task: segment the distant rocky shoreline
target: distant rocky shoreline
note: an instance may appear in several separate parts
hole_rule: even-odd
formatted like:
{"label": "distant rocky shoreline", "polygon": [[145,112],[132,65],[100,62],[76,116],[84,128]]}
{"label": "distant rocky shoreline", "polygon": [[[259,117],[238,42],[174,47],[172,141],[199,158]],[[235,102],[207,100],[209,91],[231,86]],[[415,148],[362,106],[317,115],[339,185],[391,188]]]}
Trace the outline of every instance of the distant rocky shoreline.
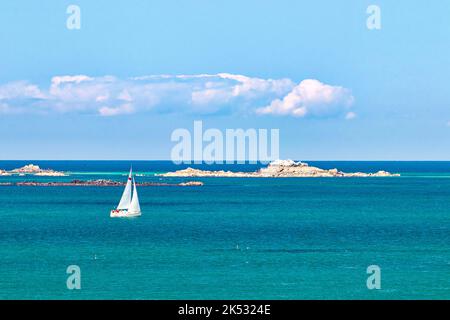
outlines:
{"label": "distant rocky shoreline", "polygon": [[0,176],[7,176],[16,175],[23,176],[27,175],[44,176],[67,176],[67,174],[63,172],[59,172],[51,169],[43,169],[36,165],[30,164],[29,165],[25,165],[24,167],[19,168],[8,171],[0,169]]}
{"label": "distant rocky shoreline", "polygon": [[[167,173],[157,174],[157,176],[168,177],[269,177],[273,178],[280,177],[393,177],[400,176],[400,174],[387,172],[382,170],[374,173],[352,172],[344,172],[337,169],[323,169],[309,165],[303,162],[297,162],[290,160],[277,160],[272,162],[266,167],[253,172],[213,171],[189,168]],[[40,182],[32,181],[12,183],[1,183],[0,186],[10,185],[27,186],[125,186],[124,182],[99,179],[101,180],[90,180],[86,181],[78,180],[73,180],[70,182]],[[67,175],[66,173],[55,171],[51,169],[42,169],[38,166],[31,164],[10,171],[0,170],[0,176],[7,176],[16,175],[23,176],[27,175],[44,176],[53,176],[58,177]],[[147,182],[141,183],[137,183],[138,186],[196,186],[203,185],[203,182],[193,181],[176,184]]]}
{"label": "distant rocky shoreline", "polygon": [[158,176],[169,177],[387,177],[400,176],[400,174],[395,174],[385,171],[379,171],[375,173],[365,173],[361,172],[347,173],[340,171],[337,169],[323,169],[316,167],[310,166],[306,163],[302,162],[297,162],[290,160],[277,160],[272,162],[267,167],[262,168],[255,172],[247,172],[217,171],[212,171],[189,168],[172,172],[161,174]]}
{"label": "distant rocky shoreline", "polygon": [[[100,180],[89,180],[85,181],[81,180],[73,180],[69,182],[46,182],[26,181],[14,183],[10,182],[4,183],[0,183],[0,186],[27,186],[50,187],[72,187],[70,186],[88,187],[92,186],[99,187],[114,187],[125,186],[125,183],[111,180],[98,179]],[[197,181],[189,181],[176,184],[174,183],[151,183],[153,182],[136,183],[136,186],[144,187],[159,186],[202,186],[204,183]]]}

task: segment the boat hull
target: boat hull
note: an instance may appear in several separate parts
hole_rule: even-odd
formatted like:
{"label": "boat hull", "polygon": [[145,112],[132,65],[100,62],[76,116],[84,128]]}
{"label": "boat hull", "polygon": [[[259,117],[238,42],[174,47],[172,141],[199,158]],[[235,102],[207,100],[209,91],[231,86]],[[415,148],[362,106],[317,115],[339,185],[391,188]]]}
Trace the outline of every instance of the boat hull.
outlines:
{"label": "boat hull", "polygon": [[141,212],[130,212],[127,210],[112,210],[110,213],[110,217],[115,218],[113,217],[123,218],[136,217],[141,216]]}

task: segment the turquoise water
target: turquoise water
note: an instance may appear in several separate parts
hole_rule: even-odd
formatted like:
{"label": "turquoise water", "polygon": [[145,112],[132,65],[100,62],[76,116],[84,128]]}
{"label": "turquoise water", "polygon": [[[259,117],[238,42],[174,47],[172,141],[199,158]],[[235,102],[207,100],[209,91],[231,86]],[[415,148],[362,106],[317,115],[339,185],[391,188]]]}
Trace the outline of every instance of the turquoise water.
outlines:
{"label": "turquoise water", "polygon": [[[133,162],[134,168],[144,174],[138,181],[176,182],[201,179],[206,184],[201,187],[141,187],[139,193],[143,216],[135,219],[111,219],[108,212],[119,200],[123,188],[111,187],[24,187],[0,186],[0,220],[0,298],[10,299],[274,299],[450,299],[450,162],[310,162],[329,168],[335,167],[349,171],[367,171],[386,170],[403,173],[401,178],[298,178],[276,179],[226,178],[182,179],[154,177],[151,173],[180,169],[168,162]],[[131,162],[35,162],[42,166],[74,172],[69,178],[0,177],[0,182],[26,180],[123,179]],[[366,286],[366,267],[374,264],[381,267],[381,290],[368,290]],[[77,264],[81,269],[81,290],[67,290],[66,285],[66,267]],[[0,161],[0,168],[9,169],[31,162]],[[252,170],[259,165],[233,166],[225,168],[237,170]]]}

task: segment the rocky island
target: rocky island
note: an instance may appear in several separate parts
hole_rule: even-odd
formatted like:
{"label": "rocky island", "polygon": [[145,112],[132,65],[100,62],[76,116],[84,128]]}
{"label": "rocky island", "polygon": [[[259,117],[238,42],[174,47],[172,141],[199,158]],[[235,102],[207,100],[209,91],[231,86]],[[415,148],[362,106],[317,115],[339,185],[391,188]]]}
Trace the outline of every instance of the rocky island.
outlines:
{"label": "rocky island", "polygon": [[10,176],[11,174],[7,171],[0,169],[0,176]]}
{"label": "rocky island", "polygon": [[38,166],[33,164],[29,164],[24,166],[20,168],[14,169],[10,171],[0,170],[0,175],[2,176],[17,175],[25,175],[46,176],[67,176],[67,173],[55,171],[51,169],[43,169]]}
{"label": "rocky island", "polygon": [[337,169],[323,169],[309,165],[303,162],[296,162],[292,160],[277,160],[272,162],[266,167],[254,172],[236,172],[219,170],[221,171],[212,171],[189,168],[172,172],[165,173],[158,175],[165,177],[384,177],[401,176],[398,174],[393,174],[386,171],[379,171],[375,173],[365,173],[361,172],[347,173],[340,171]]}
{"label": "rocky island", "polygon": [[[68,187],[72,186],[87,187],[93,186],[98,187],[114,187],[125,186],[125,183],[111,180],[100,179],[96,180],[86,180],[88,181],[80,180],[73,180],[69,182],[43,182],[29,181],[19,182],[15,183],[16,186],[27,186],[50,187]],[[176,184],[172,183],[156,183],[150,182],[136,183],[136,186],[144,187],[157,186],[202,186],[204,183],[197,181],[190,181]],[[11,183],[5,184],[10,186],[14,184]]]}

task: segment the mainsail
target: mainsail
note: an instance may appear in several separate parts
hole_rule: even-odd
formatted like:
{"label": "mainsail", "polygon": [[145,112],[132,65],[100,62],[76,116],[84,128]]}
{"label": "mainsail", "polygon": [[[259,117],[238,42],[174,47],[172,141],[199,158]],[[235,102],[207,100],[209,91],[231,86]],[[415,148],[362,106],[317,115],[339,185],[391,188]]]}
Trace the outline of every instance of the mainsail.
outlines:
{"label": "mainsail", "polygon": [[141,211],[138,196],[136,185],[134,178],[133,179],[133,196],[130,204],[128,210],[129,213],[140,213]]}
{"label": "mainsail", "polygon": [[127,183],[118,206],[117,209],[120,210],[126,210],[129,208],[131,201],[131,195],[132,189],[131,191],[132,183],[132,171],[131,169],[128,178]]}

